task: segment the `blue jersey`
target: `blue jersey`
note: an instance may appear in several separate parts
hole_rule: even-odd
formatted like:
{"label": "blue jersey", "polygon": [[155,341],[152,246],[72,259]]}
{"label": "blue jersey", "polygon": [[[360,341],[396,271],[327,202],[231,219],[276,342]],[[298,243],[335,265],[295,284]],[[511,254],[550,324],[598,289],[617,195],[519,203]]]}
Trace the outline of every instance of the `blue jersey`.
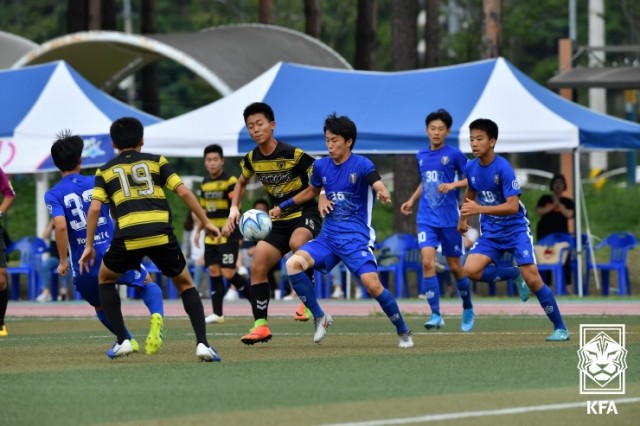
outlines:
{"label": "blue jersey", "polygon": [[368,159],[359,155],[353,154],[342,164],[336,165],[332,159],[328,157],[316,160],[314,164],[310,184],[316,188],[323,187],[329,200],[334,201],[333,211],[326,215],[320,235],[333,240],[354,240],[367,241],[368,246],[372,246],[375,241],[375,232],[371,226],[372,209],[375,198],[374,192],[367,181],[367,176],[376,171],[372,162]]}
{"label": "blue jersey", "polygon": [[[65,176],[45,194],[45,202],[49,212],[53,218],[60,216],[65,217],[70,250],[70,263],[73,268],[74,276],[78,278],[79,268],[77,261],[81,256],[85,247],[86,235],[87,215],[94,186],[94,177],[75,174]],[[113,224],[109,214],[108,205],[103,204],[96,231],[94,246],[97,255],[94,264],[89,273],[84,272],[82,276],[97,276],[102,257],[109,247],[113,231]]]}
{"label": "blue jersey", "polygon": [[[477,193],[477,203],[484,206],[493,206],[505,203],[507,198],[511,196],[520,196],[521,191],[513,169],[507,160],[496,154],[492,163],[487,166],[482,166],[477,158],[467,163],[466,174],[468,181],[468,187],[470,191]],[[504,216],[487,215],[483,213],[480,220],[481,232],[489,237],[494,236],[506,236],[516,233],[529,230],[529,223],[525,206],[519,201],[520,208],[516,214]]]}
{"label": "blue jersey", "polygon": [[449,227],[456,227],[459,220],[459,188],[445,193],[437,191],[441,183],[451,183],[465,178],[465,167],[468,161],[466,156],[458,149],[445,145],[436,151],[428,147],[418,152],[416,158],[422,185],[422,194],[417,215],[417,224],[440,228]]}

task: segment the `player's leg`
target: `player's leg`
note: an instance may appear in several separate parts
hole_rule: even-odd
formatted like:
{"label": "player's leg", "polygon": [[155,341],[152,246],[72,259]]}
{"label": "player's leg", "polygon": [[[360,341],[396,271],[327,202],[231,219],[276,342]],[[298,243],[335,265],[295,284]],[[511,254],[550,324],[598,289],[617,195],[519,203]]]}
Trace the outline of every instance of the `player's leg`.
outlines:
{"label": "player's leg", "polygon": [[432,313],[430,318],[424,325],[426,329],[439,328],[445,325],[442,318],[439,304],[440,298],[440,284],[436,272],[435,262],[436,256],[436,250],[440,243],[440,236],[437,229],[423,224],[418,224],[418,238],[422,261],[422,268],[423,270],[421,287],[425,292],[426,299],[430,307]]}
{"label": "player's leg", "polygon": [[314,318],[314,342],[318,343],[326,336],[326,330],[333,322],[332,317],[323,311],[316,297],[314,287],[306,272],[315,268],[313,267],[324,267],[324,263],[316,264],[314,258],[324,258],[319,253],[327,250],[319,239],[304,245],[287,260],[286,266],[289,279],[294,290],[306,308],[310,311]]}
{"label": "player's leg", "polygon": [[5,263],[5,267],[0,267],[0,338],[8,335],[7,329],[5,323],[5,317],[8,304],[9,296],[9,291],[7,283],[6,274],[6,257],[4,251],[0,249],[0,264]]}
{"label": "player's leg", "polygon": [[539,273],[535,260],[535,254],[532,236],[528,233],[521,233],[515,239],[512,252],[516,261],[519,266],[521,274],[528,287],[536,296],[543,310],[553,324],[555,332],[546,339],[549,341],[566,341],[571,338],[564,323],[554,295],[550,288],[544,283]]}
{"label": "player's leg", "polygon": [[223,276],[230,284],[234,286],[237,291],[243,295],[248,296],[249,284],[246,278],[239,274],[237,268],[238,257],[240,246],[238,240],[230,240],[222,248],[222,253],[221,272]]}
{"label": "player's leg", "polygon": [[206,317],[206,323],[224,323],[223,306],[223,299],[226,291],[221,273],[222,251],[222,245],[208,244],[205,247],[205,264],[208,270],[210,287],[210,293],[212,308],[212,314]]}
{"label": "player's leg", "polygon": [[196,337],[196,356],[203,361],[211,362],[214,361],[221,361],[220,357],[212,346],[210,346],[206,336],[206,325],[203,305],[198,292],[195,287],[185,259],[177,240],[174,235],[170,235],[169,243],[164,245],[145,249],[145,252],[158,267],[164,275],[170,277],[174,285],[178,291],[182,300],[184,309],[188,316]]}
{"label": "player's leg", "polygon": [[473,328],[475,316],[471,299],[471,292],[469,280],[465,273],[461,262],[461,258],[464,254],[463,250],[464,244],[462,235],[457,232],[457,228],[442,228],[442,252],[456,281],[456,286],[459,294],[462,300],[463,311],[462,315],[461,328],[462,332],[469,332]]}
{"label": "player's leg", "polygon": [[143,300],[151,315],[149,332],[145,341],[145,352],[149,355],[157,353],[163,343],[165,337],[164,320],[163,296],[162,291],[158,285],[152,280],[145,267],[141,264],[138,269],[130,270],[126,272],[119,278],[118,282],[134,288],[142,295]]}
{"label": "player's leg", "polygon": [[[289,246],[293,254],[301,247],[309,241],[318,236],[321,228],[321,219],[317,210],[305,210],[300,218],[291,223],[294,230],[289,241]],[[311,318],[312,314],[308,308],[302,302],[294,314],[295,321],[307,321]],[[305,272],[308,276],[312,286],[315,285],[315,276],[313,268],[309,268]]]}

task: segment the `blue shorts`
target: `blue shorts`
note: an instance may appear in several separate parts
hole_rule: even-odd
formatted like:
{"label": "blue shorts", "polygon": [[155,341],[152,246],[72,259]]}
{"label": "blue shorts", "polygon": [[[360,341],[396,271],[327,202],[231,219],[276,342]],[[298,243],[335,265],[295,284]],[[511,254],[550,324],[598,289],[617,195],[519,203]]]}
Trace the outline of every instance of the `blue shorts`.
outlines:
{"label": "blue shorts", "polygon": [[469,254],[481,254],[489,257],[497,264],[505,252],[511,253],[515,259],[518,266],[537,263],[535,259],[535,253],[532,235],[530,231],[525,232],[520,232],[501,238],[489,237],[482,235],[469,251]]}
{"label": "blue shorts", "polygon": [[372,250],[365,242],[353,241],[349,240],[343,241],[331,241],[320,237],[306,243],[299,249],[308,253],[314,260],[314,269],[326,274],[331,271],[341,260],[347,268],[358,277],[365,273],[373,272],[377,272],[377,263]]}
{"label": "blue shorts", "polygon": [[434,227],[422,224],[418,224],[418,233],[417,235],[420,249],[427,247],[437,248],[440,244],[442,247],[442,254],[446,257],[460,257],[464,255],[464,244],[462,235],[458,232],[456,227]]}
{"label": "blue shorts", "polygon": [[[83,299],[87,301],[91,306],[97,307],[101,306],[99,292],[98,276],[81,275],[76,276],[74,280],[74,288],[79,292]],[[140,289],[143,287],[147,272],[146,268],[142,265],[140,265],[140,270],[136,270],[134,269],[126,271],[118,280],[118,284],[123,284],[129,287],[134,287]]]}

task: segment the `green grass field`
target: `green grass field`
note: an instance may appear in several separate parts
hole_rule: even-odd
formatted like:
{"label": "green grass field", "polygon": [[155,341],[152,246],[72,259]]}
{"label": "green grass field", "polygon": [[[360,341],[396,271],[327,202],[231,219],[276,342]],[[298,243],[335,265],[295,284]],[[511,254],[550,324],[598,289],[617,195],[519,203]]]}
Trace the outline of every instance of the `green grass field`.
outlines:
{"label": "green grass field", "polygon": [[[568,317],[566,322],[574,334],[571,342],[551,344],[543,340],[550,332],[550,324],[544,316],[488,316],[477,318],[475,331],[469,334],[458,333],[458,319],[452,317],[443,331],[428,333],[420,327],[424,318],[410,315],[406,318],[414,329],[415,349],[398,350],[397,339],[387,319],[377,315],[367,317],[338,317],[322,344],[312,343],[312,325],[277,317],[269,321],[275,337],[270,343],[248,347],[241,344],[238,337],[246,332],[249,318],[229,318],[225,324],[208,328],[209,338],[223,357],[222,363],[201,363],[195,358],[194,338],[187,319],[167,317],[168,340],[157,355],[147,356],[142,349],[148,321],[142,318],[127,319],[130,329],[141,341],[141,352],[112,362],[104,355],[113,340],[94,318],[11,318],[9,336],[0,340],[0,425],[198,424],[245,425],[363,424],[373,425],[412,424],[540,425],[639,424],[640,402],[617,403],[618,415],[587,415],[587,400],[640,397],[640,316]],[[627,352],[626,395],[591,396],[579,394],[578,335],[579,324],[625,323]],[[523,407],[518,414],[500,410]]]}

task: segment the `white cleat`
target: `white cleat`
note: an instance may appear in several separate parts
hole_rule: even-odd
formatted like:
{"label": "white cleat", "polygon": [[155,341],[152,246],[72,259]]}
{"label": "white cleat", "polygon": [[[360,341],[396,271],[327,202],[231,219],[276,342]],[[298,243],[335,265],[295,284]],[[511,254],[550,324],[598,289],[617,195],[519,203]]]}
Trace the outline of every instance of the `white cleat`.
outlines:
{"label": "white cleat", "polygon": [[326,313],[324,316],[316,319],[314,319],[315,330],[314,337],[314,343],[320,343],[325,336],[327,331],[326,330],[332,323],[332,317]]}
{"label": "white cleat", "polygon": [[221,362],[221,357],[217,353],[213,347],[207,346],[202,343],[198,343],[196,350],[196,355],[201,361],[208,362]]}
{"label": "white cleat", "polygon": [[205,322],[208,324],[221,324],[225,322],[224,317],[225,316],[219,316],[215,314],[211,314],[205,318]]}
{"label": "white cleat", "polygon": [[397,335],[399,336],[399,348],[404,349],[412,348],[414,347],[414,343],[412,337],[412,332],[409,330],[408,332]]}
{"label": "white cleat", "polygon": [[107,351],[107,356],[111,359],[119,358],[120,357],[127,356],[133,352],[133,347],[130,340],[126,338],[122,344],[115,343],[112,348]]}

